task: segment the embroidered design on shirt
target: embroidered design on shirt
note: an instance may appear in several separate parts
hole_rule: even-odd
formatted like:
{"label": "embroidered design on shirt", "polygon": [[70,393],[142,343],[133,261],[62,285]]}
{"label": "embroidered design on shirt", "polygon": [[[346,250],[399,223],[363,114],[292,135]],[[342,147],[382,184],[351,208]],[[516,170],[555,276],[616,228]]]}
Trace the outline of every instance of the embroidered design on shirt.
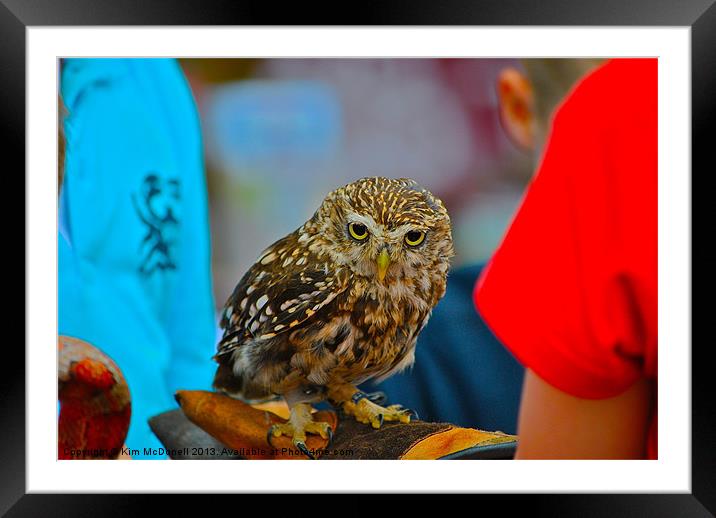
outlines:
{"label": "embroidered design on shirt", "polygon": [[175,270],[177,266],[174,256],[179,226],[179,221],[176,215],[180,194],[180,183],[178,179],[163,179],[157,173],[151,172],[145,178],[139,192],[132,195],[132,201],[139,218],[146,228],[146,232],[140,244],[139,248],[142,259],[138,271],[145,276],[151,276],[155,271]]}

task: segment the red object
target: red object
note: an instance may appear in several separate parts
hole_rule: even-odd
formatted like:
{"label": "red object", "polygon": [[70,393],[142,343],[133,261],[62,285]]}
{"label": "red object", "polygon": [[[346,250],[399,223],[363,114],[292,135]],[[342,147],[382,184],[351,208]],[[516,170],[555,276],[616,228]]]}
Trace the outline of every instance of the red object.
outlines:
{"label": "red object", "polygon": [[58,425],[58,459],[113,459],[118,457],[127,434],[131,415],[131,406],[129,390],[125,380],[117,365],[106,355],[88,343],[70,337],[60,336],[58,340],[58,375],[60,410]]}
{"label": "red object", "polygon": [[[495,334],[527,368],[558,389],[580,398],[600,399],[620,395],[642,376],[657,380],[657,59],[619,59],[609,61],[580,82],[554,115],[552,130],[540,167],[505,238],[476,285],[474,296],[477,308]],[[648,458],[657,458],[657,417],[655,408],[648,437]]]}

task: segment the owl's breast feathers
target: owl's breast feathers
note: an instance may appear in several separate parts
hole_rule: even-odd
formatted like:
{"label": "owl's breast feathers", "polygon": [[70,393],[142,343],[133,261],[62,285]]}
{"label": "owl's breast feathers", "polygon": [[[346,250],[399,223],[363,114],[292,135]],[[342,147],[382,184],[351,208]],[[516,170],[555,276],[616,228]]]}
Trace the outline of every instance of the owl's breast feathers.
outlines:
{"label": "owl's breast feathers", "polygon": [[339,309],[346,313],[354,331],[352,343],[346,343],[338,351],[338,365],[336,373],[351,383],[357,384],[374,377],[384,378],[411,365],[414,359],[414,348],[418,334],[427,322],[432,309],[444,292],[439,285],[445,281],[436,278],[437,285],[430,284],[427,290],[421,289],[420,282],[415,279],[393,279],[386,286],[366,278],[356,280],[345,298],[338,302]]}

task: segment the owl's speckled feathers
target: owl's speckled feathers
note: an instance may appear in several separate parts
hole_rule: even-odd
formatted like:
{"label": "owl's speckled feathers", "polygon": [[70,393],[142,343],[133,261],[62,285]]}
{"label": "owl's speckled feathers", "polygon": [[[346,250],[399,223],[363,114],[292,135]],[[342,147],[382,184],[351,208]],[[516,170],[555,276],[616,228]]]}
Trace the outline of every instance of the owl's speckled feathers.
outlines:
{"label": "owl's speckled feathers", "polygon": [[417,335],[428,320],[431,310],[444,294],[450,257],[454,256],[449,216],[442,202],[411,179],[364,178],[330,193],[309,221],[265,250],[237,285],[225,307],[221,323],[224,333],[215,358],[219,365],[214,382],[215,388],[245,400],[256,400],[294,393],[319,394],[332,384],[359,384],[371,378],[388,376],[412,364]]}

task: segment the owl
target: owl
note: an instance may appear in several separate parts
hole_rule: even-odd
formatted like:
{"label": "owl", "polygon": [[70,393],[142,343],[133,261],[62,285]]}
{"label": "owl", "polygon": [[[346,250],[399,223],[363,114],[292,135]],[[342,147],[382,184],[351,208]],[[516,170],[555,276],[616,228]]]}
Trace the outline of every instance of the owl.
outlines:
{"label": "owl", "polygon": [[454,255],[449,214],[441,201],[411,179],[374,177],[359,180],[329,193],[313,216],[301,227],[268,247],[241,279],[224,307],[221,323],[223,335],[214,358],[218,365],[213,385],[216,390],[251,403],[283,396],[291,411],[287,422],[267,429],[267,437],[290,436],[295,446],[310,457],[305,442],[307,432],[331,439],[332,431],[327,423],[313,421],[311,404],[324,400],[360,422],[379,429],[384,421],[410,422],[410,413],[400,405],[380,406],[355,387],[372,378],[381,381],[413,364],[417,338],[445,290],[450,258]]}

